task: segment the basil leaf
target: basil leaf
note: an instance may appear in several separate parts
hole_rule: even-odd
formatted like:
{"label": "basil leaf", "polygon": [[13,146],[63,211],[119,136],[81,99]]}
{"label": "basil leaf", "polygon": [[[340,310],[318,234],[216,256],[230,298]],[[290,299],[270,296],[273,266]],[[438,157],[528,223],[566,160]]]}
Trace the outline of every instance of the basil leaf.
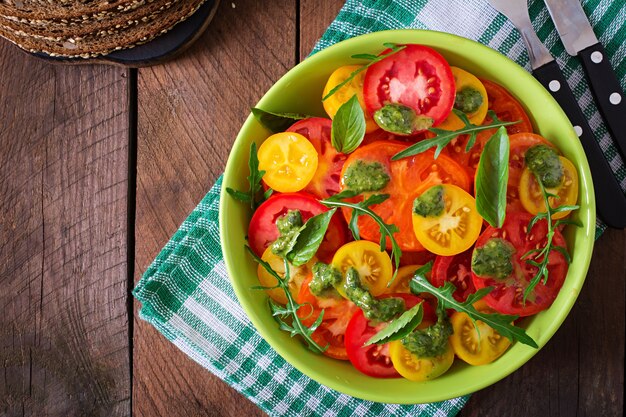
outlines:
{"label": "basil leaf", "polygon": [[331,134],[331,142],[334,148],[339,152],[346,154],[353,152],[362,142],[365,134],[366,124],[364,114],[356,96],[355,94],[346,102],[340,106],[332,121]]}
{"label": "basil leaf", "polygon": [[295,113],[284,113],[272,112],[256,108],[251,108],[251,111],[255,118],[265,127],[269,130],[275,133],[283,132],[286,130],[297,121],[311,117],[307,115]]}
{"label": "basil leaf", "polygon": [[336,207],[330,210],[319,214],[310,218],[301,228],[292,247],[286,255],[287,260],[294,266],[300,266],[310,261],[317,251],[325,235],[332,217],[336,211]]}
{"label": "basil leaf", "polygon": [[432,268],[433,262],[431,261],[417,270],[409,284],[411,292],[418,294],[424,292],[430,293],[436,297],[440,307],[446,309],[450,308],[462,313],[467,314],[474,323],[479,320],[491,327],[501,335],[512,341],[518,341],[531,347],[538,348],[536,342],[521,328],[515,326],[511,323],[519,317],[516,315],[508,315],[496,313],[491,314],[478,311],[473,305],[476,302],[481,299],[493,290],[493,287],[486,287],[470,295],[465,302],[460,302],[455,299],[453,295],[456,288],[451,282],[446,282],[443,287],[436,287],[432,285],[426,277],[426,275]]}
{"label": "basil leaf", "polygon": [[498,228],[502,227],[506,214],[506,196],[509,171],[509,140],[507,132],[504,127],[500,127],[497,131],[487,142],[482,152],[476,174],[476,207],[479,214],[492,226]]}
{"label": "basil leaf", "polygon": [[373,344],[383,344],[392,341],[402,339],[414,330],[421,322],[423,318],[423,314],[422,301],[410,309],[404,312],[401,316],[389,323],[389,325],[382,329],[368,340],[363,346],[367,346]]}

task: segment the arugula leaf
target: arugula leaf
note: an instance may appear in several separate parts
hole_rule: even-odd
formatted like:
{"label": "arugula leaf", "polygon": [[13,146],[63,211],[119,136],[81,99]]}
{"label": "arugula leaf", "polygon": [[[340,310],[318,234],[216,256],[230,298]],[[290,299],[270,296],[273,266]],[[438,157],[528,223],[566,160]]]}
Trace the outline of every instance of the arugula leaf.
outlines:
{"label": "arugula leaf", "polygon": [[515,124],[521,121],[509,122],[505,122],[498,119],[495,113],[491,109],[488,113],[492,120],[490,123],[478,126],[470,123],[464,113],[457,109],[451,109],[465,124],[463,128],[453,131],[444,130],[439,128],[432,128],[428,129],[430,132],[435,133],[435,137],[417,142],[392,157],[392,160],[396,160],[422,153],[431,148],[436,147],[435,154],[435,158],[437,158],[445,146],[446,146],[454,139],[460,135],[469,134],[470,138],[466,147],[466,153],[474,146],[476,139],[476,134],[481,131],[492,129]]}
{"label": "arugula leaf", "polygon": [[336,211],[336,207],[326,212],[324,212],[312,217],[300,228],[292,248],[286,253],[286,257],[293,266],[300,266],[310,261],[317,251],[322,242],[332,217]]}
{"label": "arugula leaf", "polygon": [[476,208],[479,214],[492,226],[498,228],[502,227],[506,214],[506,196],[509,171],[509,138],[505,127],[500,127],[496,133],[487,141],[481,155],[476,173]]}
{"label": "arugula leaf", "polygon": [[374,56],[373,54],[357,54],[354,58],[366,59],[370,59],[370,62],[354,71],[342,82],[329,91],[322,99],[323,102],[333,95],[340,89],[345,85],[349,83],[360,73],[368,68],[372,65],[398,52],[407,47],[404,45],[399,45],[386,43],[382,45],[392,50],[391,51],[383,55]]}
{"label": "arugula leaf", "polygon": [[296,121],[312,117],[307,115],[295,113],[286,113],[272,112],[257,108],[251,108],[251,111],[254,116],[261,124],[274,133],[282,132],[289,128]]}
{"label": "arugula leaf", "polygon": [[410,309],[406,311],[399,317],[391,322],[384,328],[371,337],[363,346],[367,346],[373,344],[384,344],[396,340],[402,339],[410,333],[422,322],[423,314],[422,301]]}
{"label": "arugula leaf", "polygon": [[341,153],[348,154],[354,151],[361,143],[365,135],[366,125],[364,113],[355,94],[349,100],[340,106],[332,121],[331,134],[331,143],[336,150]]}
{"label": "arugula leaf", "polygon": [[329,207],[347,207],[352,209],[352,215],[348,225],[355,239],[360,240],[359,230],[357,221],[359,215],[368,215],[379,225],[381,234],[380,243],[381,252],[386,249],[386,241],[388,237],[392,246],[391,256],[395,265],[395,270],[392,278],[387,285],[389,287],[395,279],[399,267],[400,259],[402,252],[394,236],[399,230],[397,226],[393,224],[388,224],[376,213],[369,206],[382,203],[389,198],[389,194],[374,194],[360,202],[355,203],[344,201],[345,199],[354,197],[360,194],[352,190],[345,190],[341,192],[321,201],[321,203]]}
{"label": "arugula leaf", "polygon": [[259,170],[259,162],[257,152],[256,143],[252,142],[250,146],[250,152],[248,165],[249,167],[249,174],[247,178],[249,183],[249,188],[248,192],[244,192],[227,187],[226,190],[230,196],[242,202],[249,203],[253,211],[264,201],[270,196],[265,193],[259,199],[258,195],[262,188],[261,181],[265,171],[263,170]]}
{"label": "arugula leaf", "polygon": [[436,297],[441,308],[450,308],[462,313],[466,313],[476,326],[476,320],[479,320],[491,327],[501,335],[512,341],[516,340],[531,347],[538,348],[536,343],[523,329],[510,324],[519,317],[516,315],[507,315],[496,313],[491,314],[478,311],[473,305],[476,302],[481,299],[494,289],[491,287],[487,287],[470,294],[465,302],[459,302],[452,296],[456,288],[451,282],[446,282],[443,287],[438,288],[432,285],[426,277],[426,275],[432,268],[433,261],[431,261],[418,269],[415,274],[409,285],[411,290],[414,294],[418,294],[422,292],[428,292]]}
{"label": "arugula leaf", "polygon": [[[289,333],[291,337],[300,336],[302,337],[307,348],[315,353],[322,353],[326,350],[328,346],[322,347],[311,336],[314,330],[322,323],[324,311],[323,309],[316,321],[309,327],[304,325],[297,313],[302,304],[297,303],[294,299],[289,288],[290,274],[288,261],[284,259],[285,276],[281,277],[270,265],[259,257],[251,250],[249,246],[245,245],[244,247],[253,258],[257,262],[271,275],[277,280],[277,286],[284,290],[287,300],[287,304],[283,306],[269,299],[269,307],[271,312],[280,329]],[[253,287],[253,289],[259,289],[259,287]]]}

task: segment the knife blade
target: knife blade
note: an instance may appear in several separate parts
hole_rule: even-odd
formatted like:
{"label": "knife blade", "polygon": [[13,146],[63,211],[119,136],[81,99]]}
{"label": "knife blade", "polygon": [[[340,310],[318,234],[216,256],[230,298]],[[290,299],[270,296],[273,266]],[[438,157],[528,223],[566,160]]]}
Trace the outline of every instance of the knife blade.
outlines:
{"label": "knife blade", "polygon": [[497,10],[508,18],[518,30],[527,48],[534,76],[550,93],[562,108],[572,124],[575,132],[578,136],[585,152],[592,174],[592,179],[594,186],[598,215],[608,226],[616,228],[626,228],[626,198],[603,153],[589,125],[556,61],[535,34],[528,13],[527,0],[489,0],[490,4]]}
{"label": "knife blade", "polygon": [[579,0],[544,0],[556,28],[568,54],[579,57],[583,67],[595,101],[608,129],[623,159],[626,160],[626,98],[616,74],[611,66],[610,60],[601,44],[598,40],[583,9]]}

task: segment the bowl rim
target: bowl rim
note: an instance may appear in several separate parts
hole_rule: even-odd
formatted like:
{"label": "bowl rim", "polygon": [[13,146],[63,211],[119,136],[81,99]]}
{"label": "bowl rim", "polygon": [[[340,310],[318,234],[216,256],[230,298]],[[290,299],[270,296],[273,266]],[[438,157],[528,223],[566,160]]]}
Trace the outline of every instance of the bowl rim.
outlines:
{"label": "bowl rim", "polygon": [[[551,338],[568,316],[579,294],[586,277],[590,262],[594,244],[596,217],[595,196],[588,163],[580,141],[572,144],[577,155],[582,155],[581,159],[576,161],[579,171],[581,190],[586,191],[588,197],[587,208],[583,214],[582,207],[579,212],[584,219],[583,229],[586,236],[591,236],[590,242],[580,242],[576,257],[581,257],[583,268],[577,271],[578,290],[567,295],[566,300],[557,314],[557,319],[542,327],[540,338],[535,338],[539,348],[524,349],[518,360],[510,362],[492,377],[478,382],[469,382],[444,393],[432,396],[425,400],[416,395],[411,398],[394,398],[393,403],[404,404],[416,404],[442,401],[469,394],[496,383],[512,373],[528,362]],[[473,40],[449,33],[422,29],[394,29],[365,34],[344,40],[328,47],[307,58],[282,75],[263,96],[255,106],[262,108],[269,103],[269,98],[285,87],[289,80],[289,75],[304,67],[312,66],[322,59],[349,44],[378,39],[379,43],[388,42],[393,38],[409,37],[406,43],[420,43],[416,38],[427,37],[431,43],[455,41],[468,44],[475,49],[474,54],[502,61],[512,77],[518,76],[524,78],[534,86],[539,100],[545,100],[552,103],[561,118],[566,119],[571,129],[571,137],[577,137],[566,115],[546,89],[528,72],[508,57],[489,47]],[[226,250],[228,231],[226,227],[227,214],[220,203],[219,214],[219,226],[221,243],[227,272],[240,304],[256,329],[266,342],[289,364],[318,383],[344,394],[369,401],[387,403],[389,394],[384,392],[369,394],[340,381],[332,376],[314,372],[301,356],[295,354],[273,338],[265,329],[268,316],[263,318],[254,313],[243,286],[238,283],[231,272],[237,259]],[[245,132],[256,122],[252,114],[249,114],[236,137],[227,161],[220,197],[220,201],[224,201],[228,196],[225,188],[231,184],[232,179],[240,173],[234,165],[235,156],[233,150],[250,142],[245,136]],[[269,325],[276,325],[273,320]]]}

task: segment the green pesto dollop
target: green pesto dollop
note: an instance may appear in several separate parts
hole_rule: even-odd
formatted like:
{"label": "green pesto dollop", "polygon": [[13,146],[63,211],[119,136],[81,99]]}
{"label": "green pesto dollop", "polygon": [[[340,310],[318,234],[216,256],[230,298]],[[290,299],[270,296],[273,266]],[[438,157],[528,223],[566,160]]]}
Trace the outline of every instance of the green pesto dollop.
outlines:
{"label": "green pesto dollop", "polygon": [[365,317],[370,320],[387,321],[399,314],[404,310],[405,306],[404,300],[397,298],[393,298],[375,299],[372,295],[361,283],[359,274],[355,268],[351,267],[346,271],[344,289],[348,299],[363,310]]}
{"label": "green pesto dollop", "polygon": [[454,108],[458,109],[467,114],[473,113],[479,109],[483,102],[483,97],[479,91],[471,87],[465,87],[456,93]]}
{"label": "green pesto dollop", "polygon": [[403,135],[410,135],[427,129],[433,126],[434,118],[416,114],[415,110],[410,107],[399,104],[387,104],[374,113],[373,118],[377,125],[384,130],[393,133]]}
{"label": "green pesto dollop", "polygon": [[285,214],[277,219],[276,224],[280,234],[278,238],[272,243],[271,248],[273,253],[279,256],[284,257],[288,251],[292,249],[300,229],[303,225],[303,222],[301,214],[299,210],[290,210]]}
{"label": "green pesto dollop", "polygon": [[478,247],[473,251],[471,266],[472,270],[477,276],[484,277],[489,277],[503,279],[509,276],[513,271],[513,266],[511,256],[516,253],[515,249],[510,243],[503,239],[499,238],[490,238],[483,247]]}
{"label": "green pesto dollop", "polygon": [[531,172],[538,176],[544,186],[550,188],[559,186],[563,180],[564,174],[563,166],[556,152],[550,147],[546,145],[535,145],[527,150],[525,156],[525,161],[527,166]]}
{"label": "green pesto dollop", "polygon": [[329,291],[333,291],[335,286],[339,284],[342,280],[342,276],[340,271],[332,266],[321,262],[316,262],[312,269],[313,277],[309,284],[309,288],[312,293],[317,296],[325,296]]}
{"label": "green pesto dollop", "polygon": [[445,204],[443,198],[443,187],[440,185],[436,185],[427,190],[414,200],[413,207],[413,212],[423,217],[437,217],[442,214],[445,208]]}
{"label": "green pesto dollop", "polygon": [[348,166],[344,174],[343,180],[346,187],[359,193],[382,190],[387,185],[390,180],[390,177],[381,163],[377,162],[367,162],[362,160],[358,160]]}
{"label": "green pesto dollop", "polygon": [[448,348],[448,339],[453,333],[453,329],[451,324],[448,319],[441,316],[437,323],[424,329],[416,330],[402,339],[402,343],[406,349],[421,358],[428,358],[438,356],[444,354]]}
{"label": "green pesto dollop", "polygon": [[453,333],[453,327],[444,313],[439,316],[437,323],[424,329],[416,330],[411,333],[402,339],[402,343],[406,349],[421,358],[428,358],[438,356],[444,354],[448,348],[448,339]]}

